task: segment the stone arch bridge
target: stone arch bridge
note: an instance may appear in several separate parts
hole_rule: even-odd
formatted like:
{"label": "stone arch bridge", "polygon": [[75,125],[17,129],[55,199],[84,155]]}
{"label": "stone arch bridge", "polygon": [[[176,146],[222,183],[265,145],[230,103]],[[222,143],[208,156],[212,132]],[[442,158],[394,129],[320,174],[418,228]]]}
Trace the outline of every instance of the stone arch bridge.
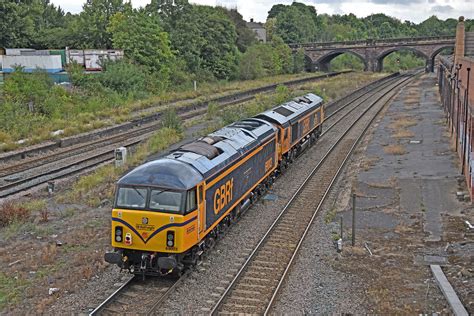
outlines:
{"label": "stone arch bridge", "polygon": [[371,39],[367,40],[338,42],[316,43],[292,44],[290,46],[294,52],[301,47],[304,49],[306,61],[311,64],[311,70],[315,69],[323,71],[329,71],[329,66],[332,59],[344,53],[348,53],[356,56],[362,60],[365,66],[365,71],[381,71],[383,68],[383,61],[386,56],[393,52],[403,50],[410,50],[420,57],[424,58],[426,62],[426,71],[434,71],[434,59],[444,48],[454,48],[455,44],[455,36],[440,36],[438,37],[399,38],[376,40]]}

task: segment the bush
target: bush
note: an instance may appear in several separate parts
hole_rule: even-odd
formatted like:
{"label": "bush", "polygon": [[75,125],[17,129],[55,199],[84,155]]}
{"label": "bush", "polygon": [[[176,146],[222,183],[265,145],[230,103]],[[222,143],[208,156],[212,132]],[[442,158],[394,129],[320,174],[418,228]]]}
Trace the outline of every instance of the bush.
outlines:
{"label": "bush", "polygon": [[20,222],[24,221],[29,218],[30,212],[25,208],[21,206],[17,205],[10,201],[3,203],[0,209],[0,227],[4,227],[9,225],[14,222]]}
{"label": "bush", "polygon": [[101,85],[123,95],[133,94],[137,97],[145,97],[147,90],[146,88],[148,80],[147,76],[147,72],[145,68],[141,66],[133,64],[125,60],[121,60],[117,61],[109,61],[104,64],[104,71],[99,75],[98,80]]}
{"label": "bush", "polygon": [[179,132],[182,132],[182,122],[180,118],[176,113],[175,109],[170,107],[164,111],[163,116],[162,123],[162,127],[165,128],[173,129]]}
{"label": "bush", "polygon": [[32,73],[24,73],[21,68],[17,68],[12,74],[7,77],[4,84],[4,95],[5,101],[14,103],[31,112],[44,114],[43,106],[46,99],[48,97],[49,91],[53,83],[51,79],[46,72],[39,70]]}
{"label": "bush", "polygon": [[[208,120],[212,120],[217,116],[219,111],[219,107],[217,103],[215,102],[209,102],[208,105],[207,109],[206,118]],[[0,138],[1,140],[1,136],[0,134]]]}

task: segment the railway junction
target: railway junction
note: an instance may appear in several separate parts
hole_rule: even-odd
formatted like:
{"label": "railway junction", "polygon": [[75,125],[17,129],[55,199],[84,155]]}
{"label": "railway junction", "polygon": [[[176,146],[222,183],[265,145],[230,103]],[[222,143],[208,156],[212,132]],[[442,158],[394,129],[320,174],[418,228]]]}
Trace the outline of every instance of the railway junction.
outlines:
{"label": "railway junction", "polygon": [[[340,99],[326,105],[326,119],[323,133],[317,143],[304,152],[291,167],[290,171],[282,175],[266,195],[232,226],[196,268],[184,274],[178,281],[167,278],[133,278],[104,263],[98,250],[108,248],[109,240],[98,235],[108,235],[109,226],[104,226],[101,213],[108,213],[110,205],[83,213],[85,228],[82,233],[67,237],[68,226],[59,232],[49,231],[37,240],[44,243],[42,259],[46,262],[68,248],[72,260],[85,267],[80,276],[85,283],[71,292],[57,294],[60,282],[67,283],[71,275],[59,280],[49,277],[51,271],[31,270],[28,274],[44,273],[51,294],[35,307],[48,314],[76,313],[107,314],[123,313],[156,314],[226,314],[239,313],[262,314],[329,314],[454,313],[458,316],[474,312],[473,230],[471,224],[474,220],[471,198],[470,146],[471,126],[468,116],[469,93],[469,85],[446,98],[445,94],[447,73],[455,69],[457,78],[464,76],[458,66],[461,59],[465,67],[470,58],[456,55],[450,67],[449,61],[439,66],[437,73],[408,72],[380,78]],[[28,259],[11,256],[15,249],[4,247],[2,263],[12,272]],[[74,248],[90,247],[97,254],[92,264],[74,256]],[[17,244],[27,249],[28,237],[26,233]],[[440,282],[439,267],[448,280]],[[455,295],[446,290],[446,282],[453,288]],[[95,213],[96,221],[88,220]],[[58,239],[59,234],[68,241]],[[452,99],[460,102],[445,102]]]}

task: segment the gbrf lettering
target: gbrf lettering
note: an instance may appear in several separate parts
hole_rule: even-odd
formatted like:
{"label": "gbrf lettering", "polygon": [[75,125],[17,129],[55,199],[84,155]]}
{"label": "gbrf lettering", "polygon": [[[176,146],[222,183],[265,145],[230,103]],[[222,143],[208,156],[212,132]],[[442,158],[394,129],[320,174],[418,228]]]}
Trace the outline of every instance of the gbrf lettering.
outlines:
{"label": "gbrf lettering", "polygon": [[232,178],[222,185],[216,189],[215,193],[214,194],[214,210],[215,214],[217,214],[223,209],[232,201],[233,193],[233,178]]}

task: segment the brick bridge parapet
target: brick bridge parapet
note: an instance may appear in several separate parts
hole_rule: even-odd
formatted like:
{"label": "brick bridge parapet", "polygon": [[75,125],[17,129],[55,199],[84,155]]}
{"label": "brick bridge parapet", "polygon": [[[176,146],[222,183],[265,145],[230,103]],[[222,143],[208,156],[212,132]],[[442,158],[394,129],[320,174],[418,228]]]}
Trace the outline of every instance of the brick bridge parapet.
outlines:
{"label": "brick bridge parapet", "polygon": [[377,40],[370,39],[366,40],[340,42],[312,43],[294,44],[290,45],[293,51],[303,48],[307,59],[311,60],[312,69],[328,71],[331,60],[343,53],[349,53],[358,57],[363,61],[366,71],[381,71],[383,68],[383,59],[392,52],[402,50],[409,50],[414,52],[419,56],[425,59],[426,67],[427,71],[434,71],[434,59],[444,48],[454,48],[455,42],[455,36],[440,36],[438,37],[400,38]]}

